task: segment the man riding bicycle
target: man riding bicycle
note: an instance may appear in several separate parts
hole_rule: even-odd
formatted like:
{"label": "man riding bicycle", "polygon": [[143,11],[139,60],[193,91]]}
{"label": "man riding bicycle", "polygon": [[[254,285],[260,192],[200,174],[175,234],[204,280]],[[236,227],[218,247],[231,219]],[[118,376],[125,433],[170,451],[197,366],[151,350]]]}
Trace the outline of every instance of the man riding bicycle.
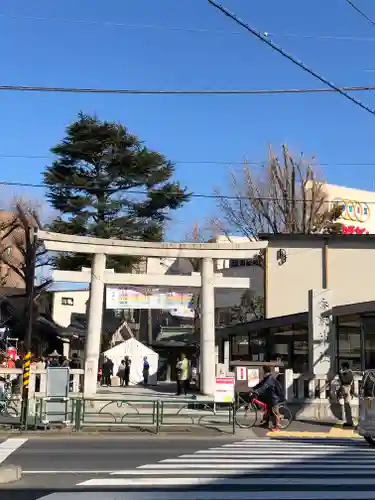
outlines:
{"label": "man riding bicycle", "polygon": [[271,419],[272,424],[272,431],[280,431],[280,421],[279,404],[285,399],[284,396],[282,387],[279,381],[272,374],[272,369],[268,365],[263,367],[264,376],[260,383],[253,387],[250,394],[251,398],[258,398],[267,405],[267,408],[260,425],[268,428]]}

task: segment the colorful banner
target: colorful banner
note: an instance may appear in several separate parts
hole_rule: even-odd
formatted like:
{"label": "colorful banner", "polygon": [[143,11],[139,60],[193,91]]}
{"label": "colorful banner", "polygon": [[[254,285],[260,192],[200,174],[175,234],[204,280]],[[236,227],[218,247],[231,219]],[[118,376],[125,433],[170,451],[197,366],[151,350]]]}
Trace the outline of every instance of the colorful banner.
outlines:
{"label": "colorful banner", "polygon": [[106,309],[149,309],[170,310],[175,309],[187,311],[188,310],[192,310],[192,294],[177,292],[160,292],[160,290],[155,291],[145,292],[134,289],[125,288],[116,286],[106,286]]}

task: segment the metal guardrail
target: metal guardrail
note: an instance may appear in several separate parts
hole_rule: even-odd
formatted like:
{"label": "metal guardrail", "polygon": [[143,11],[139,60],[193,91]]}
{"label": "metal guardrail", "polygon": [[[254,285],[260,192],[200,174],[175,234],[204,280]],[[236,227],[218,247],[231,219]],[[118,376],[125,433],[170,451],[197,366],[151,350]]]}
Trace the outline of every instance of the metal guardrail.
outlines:
{"label": "metal guardrail", "polygon": [[[211,400],[183,399],[176,398],[164,399],[143,399],[119,400],[96,398],[87,399],[78,397],[35,397],[30,401],[29,408],[28,429],[46,429],[56,425],[62,425],[69,427],[78,432],[90,428],[96,429],[103,428],[111,429],[128,427],[153,430],[157,434],[163,429],[174,427],[202,427],[214,429],[228,428],[235,435],[236,425],[234,416],[235,408],[235,403],[223,403],[217,404]],[[0,426],[20,427],[20,411],[21,403],[20,398],[13,398],[10,407],[19,409],[15,412],[0,416]],[[58,404],[56,412],[54,403]]]}
{"label": "metal guardrail", "polygon": [[[76,397],[65,398],[53,397],[37,397],[30,401],[29,409],[28,428],[41,429],[46,429],[59,424],[68,427],[77,432],[91,428],[96,429],[103,428],[114,429],[127,427],[152,430],[157,433],[166,428],[177,427],[201,427],[220,430],[227,427],[234,435],[236,428],[234,415],[235,405],[230,403],[215,404],[212,400],[182,399],[173,398],[167,399],[156,399],[119,400],[92,398],[88,399]],[[20,419],[18,414],[0,416],[0,425],[15,427],[20,427]],[[12,403],[12,408],[16,405],[20,407],[20,399],[15,399]],[[60,407],[55,410],[54,403],[58,403]]]}

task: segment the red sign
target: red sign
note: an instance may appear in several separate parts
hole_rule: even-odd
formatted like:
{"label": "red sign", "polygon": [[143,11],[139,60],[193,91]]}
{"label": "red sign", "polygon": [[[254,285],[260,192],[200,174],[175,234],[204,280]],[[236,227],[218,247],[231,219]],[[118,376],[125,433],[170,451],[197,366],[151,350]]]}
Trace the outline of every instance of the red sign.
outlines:
{"label": "red sign", "polygon": [[17,350],[18,349],[10,347],[12,348],[8,348],[8,353],[7,353],[9,358],[10,358],[14,361],[15,361],[17,354]]}
{"label": "red sign", "polygon": [[342,229],[343,234],[371,234],[365,228],[357,227],[359,226],[349,225],[344,225],[343,224]]}
{"label": "red sign", "polygon": [[216,384],[234,384],[235,381],[233,377],[224,377],[218,378],[217,376],[216,380]]}

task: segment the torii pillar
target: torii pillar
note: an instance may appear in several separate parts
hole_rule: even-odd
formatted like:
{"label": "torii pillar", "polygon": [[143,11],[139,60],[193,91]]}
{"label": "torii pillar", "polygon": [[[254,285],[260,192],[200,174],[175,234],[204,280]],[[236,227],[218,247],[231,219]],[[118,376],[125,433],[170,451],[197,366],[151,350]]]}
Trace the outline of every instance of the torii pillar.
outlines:
{"label": "torii pillar", "polygon": [[202,261],[201,308],[200,350],[201,367],[200,382],[200,390],[207,395],[214,395],[215,386],[215,342],[215,314],[214,291],[214,273],[213,258],[204,257]]}
{"label": "torii pillar", "polygon": [[85,361],[84,368],[85,372],[84,381],[84,397],[91,397],[96,393],[97,388],[98,366],[98,361],[100,357],[100,352],[103,314],[104,280],[106,261],[106,254],[94,254],[91,270],[91,276],[89,300],[88,319],[88,327],[85,345]]}

